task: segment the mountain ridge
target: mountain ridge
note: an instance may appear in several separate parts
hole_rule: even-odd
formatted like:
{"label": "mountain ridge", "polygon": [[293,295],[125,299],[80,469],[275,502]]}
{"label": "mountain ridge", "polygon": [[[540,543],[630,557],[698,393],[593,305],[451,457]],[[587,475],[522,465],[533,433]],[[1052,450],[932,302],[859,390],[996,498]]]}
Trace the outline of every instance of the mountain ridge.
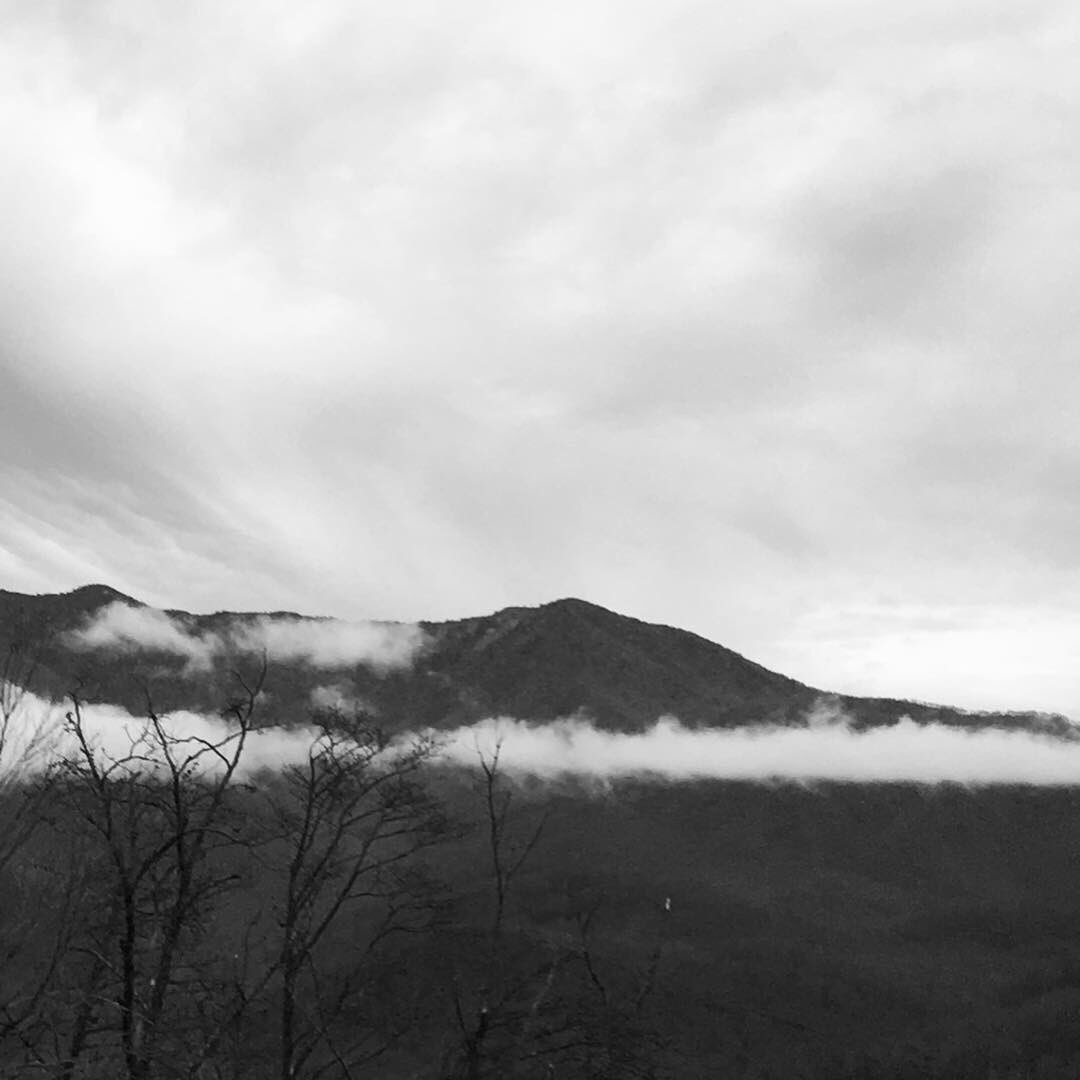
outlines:
{"label": "mountain ridge", "polygon": [[[893,698],[856,697],[809,686],[693,632],[622,615],[578,597],[563,597],[538,606],[511,606],[486,615],[410,624],[382,620],[371,624],[391,632],[418,625],[425,638],[410,667],[386,670],[355,662],[317,663],[295,658],[273,660],[268,674],[269,712],[273,722],[296,723],[309,715],[322,690],[363,706],[389,728],[452,727],[499,715],[540,722],[584,714],[603,729],[641,732],[668,714],[690,727],[802,724],[822,707],[850,716],[856,728],[893,724],[905,715],[920,723],[1036,730],[1072,737],[1076,730],[1064,716],[1034,712],[972,712],[948,706]],[[217,709],[228,698],[230,673],[242,656],[221,654],[197,671],[185,657],[160,646],[133,651],[116,645],[74,649],[69,636],[110,605],[118,603],[168,619],[196,640],[217,639],[223,632],[268,620],[301,632],[354,625],[333,618],[280,611],[195,614],[178,609],[158,610],[107,585],[92,584],[63,593],[23,594],[0,589],[0,644],[9,649],[22,637],[39,641],[39,681],[44,692],[59,699],[76,687],[87,700],[121,705],[133,712],[144,711],[149,697],[160,711]]]}

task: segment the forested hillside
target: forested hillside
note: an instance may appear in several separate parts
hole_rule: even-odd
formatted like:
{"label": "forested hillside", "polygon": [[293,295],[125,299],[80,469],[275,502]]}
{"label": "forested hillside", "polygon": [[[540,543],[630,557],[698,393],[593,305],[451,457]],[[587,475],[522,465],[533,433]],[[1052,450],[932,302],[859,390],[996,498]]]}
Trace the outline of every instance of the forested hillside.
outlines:
{"label": "forested hillside", "polygon": [[[351,700],[361,700],[387,729],[447,728],[499,715],[542,721],[583,712],[602,728],[637,732],[672,714],[688,726],[731,727],[753,724],[800,724],[825,695],[860,728],[893,723],[902,718],[970,727],[1027,728],[1069,734],[1073,728],[1063,717],[1031,713],[970,713],[943,705],[832,694],[771,671],[725,647],[680,629],[642,622],[577,599],[564,599],[535,608],[508,608],[491,615],[406,628],[399,624],[373,624],[388,634],[415,632],[416,651],[408,663],[387,668],[335,653],[322,657],[296,651],[274,658],[267,676],[267,715],[279,723],[302,723],[320,689],[330,688]],[[66,594],[32,596],[0,591],[0,647],[27,636],[40,643],[39,683],[59,699],[77,685],[86,701],[119,704],[139,714],[150,696],[159,709],[213,710],[227,693],[236,663],[252,663],[252,652],[239,652],[227,634],[265,624],[296,637],[348,631],[350,624],[287,612],[196,615],[177,611],[159,612],[106,586],[88,586]],[[79,633],[117,605],[143,615],[150,632],[139,637],[92,638],[77,645]],[[196,654],[201,663],[192,664],[193,649],[207,642],[222,642],[222,648]]]}
{"label": "forested hillside", "polygon": [[[545,781],[509,769],[496,743],[452,764],[437,753],[436,730],[499,711],[542,721],[584,708],[610,729],[638,732],[654,710],[680,710],[691,726],[733,725],[739,716],[801,725],[815,692],[691,634],[637,622],[576,600],[421,628],[405,663],[376,635],[374,661],[331,670],[309,660],[286,664],[240,649],[194,665],[195,649],[246,626],[328,624],[292,616],[158,614],[102,586],[53,597],[0,596],[5,627],[0,776],[0,1076],[94,1080],[381,1077],[391,1080],[689,1077],[786,1078],[1065,1077],[1080,1073],[1080,940],[1075,914],[1080,795],[1075,787],[748,782],[572,775]],[[72,648],[69,635],[115,604],[150,616],[168,649]],[[915,717],[975,726],[1047,727],[1037,716],[974,717],[937,708]],[[106,741],[88,719],[95,700],[129,705],[132,715],[104,713],[127,734]],[[910,704],[841,700],[866,729]],[[291,739],[289,757],[274,758],[272,737]],[[340,691],[333,701],[311,691],[331,684]],[[38,707],[65,693],[62,709]]]}
{"label": "forested hillside", "polygon": [[[740,1077],[1065,1077],[1080,1069],[1080,936],[1075,917],[1080,796],[1074,788],[679,783],[629,779],[601,786],[569,778],[548,784],[508,775],[493,751],[464,768],[439,764],[426,743],[390,744],[363,714],[323,713],[305,761],[282,769],[244,769],[245,755],[259,737],[257,670],[227,704],[228,728],[214,740],[173,731],[167,717],[151,714],[124,754],[105,752],[86,735],[82,706],[70,706],[71,750],[46,772],[27,770],[8,743],[0,795],[0,948],[0,1060],[3,1076],[84,1078],[257,1077],[511,1078]],[[20,715],[16,692],[4,700],[8,720]]]}

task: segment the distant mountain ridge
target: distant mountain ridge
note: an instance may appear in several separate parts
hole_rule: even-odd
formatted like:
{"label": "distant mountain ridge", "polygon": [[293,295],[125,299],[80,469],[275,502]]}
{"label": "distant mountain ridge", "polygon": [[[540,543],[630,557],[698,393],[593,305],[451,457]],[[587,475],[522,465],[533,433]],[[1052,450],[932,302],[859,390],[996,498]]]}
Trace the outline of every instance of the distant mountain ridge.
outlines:
{"label": "distant mountain ridge", "polygon": [[[662,715],[673,715],[690,727],[731,727],[754,724],[799,725],[823,702],[851,716],[859,728],[893,723],[905,715],[920,723],[1029,729],[1072,735],[1076,728],[1063,716],[1032,712],[980,713],[910,701],[832,694],[769,670],[731,650],[685,630],[644,622],[579,599],[566,598],[536,607],[510,607],[489,615],[442,622],[421,622],[425,641],[410,666],[387,671],[361,663],[316,663],[303,659],[272,660],[265,682],[268,698],[264,716],[276,723],[304,723],[314,706],[336,700],[359,702],[391,730],[425,727],[449,728],[496,715],[540,722],[582,713],[604,728],[623,731],[646,730]],[[58,699],[76,689],[86,700],[120,705],[137,714],[146,710],[148,698],[159,711],[219,709],[229,696],[233,669],[258,666],[256,656],[220,655],[196,671],[183,656],[162,647],[131,650],[113,645],[75,649],[68,636],[115,602],[147,613],[158,611],[106,585],[95,584],[60,594],[29,595],[0,590],[0,645],[6,652],[14,642],[37,644],[39,690]],[[297,630],[348,625],[289,612],[192,614],[171,609],[162,613],[195,638],[268,619]]]}

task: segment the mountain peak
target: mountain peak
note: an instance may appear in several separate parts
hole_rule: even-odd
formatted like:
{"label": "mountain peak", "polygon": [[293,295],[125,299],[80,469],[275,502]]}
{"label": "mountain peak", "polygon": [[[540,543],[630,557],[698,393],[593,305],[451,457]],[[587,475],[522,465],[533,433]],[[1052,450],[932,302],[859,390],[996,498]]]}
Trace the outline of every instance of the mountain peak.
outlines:
{"label": "mountain peak", "polygon": [[[535,607],[508,607],[489,615],[422,625],[426,642],[413,668],[388,674],[358,660],[317,665],[285,656],[276,658],[269,678],[275,716],[302,716],[310,707],[313,693],[326,685],[345,686],[356,699],[364,701],[390,727],[450,727],[500,715],[541,722],[584,712],[608,730],[643,730],[667,714],[694,728],[803,723],[824,692],[772,671],[723,646],[691,632],[626,616],[577,597],[563,597]],[[49,629],[41,665],[52,673],[48,691],[61,696],[90,673],[98,699],[139,711],[144,706],[146,679],[153,675],[155,700],[163,710],[214,708],[231,675],[224,660],[211,670],[193,671],[183,648],[171,656],[158,647],[148,670],[129,644],[89,652],[72,647],[62,632],[79,626],[108,604],[121,603],[141,609],[147,606],[109,586],[95,582],[62,594],[32,596],[0,590],[0,646]],[[1036,718],[1031,714],[970,716],[953,709],[891,699],[870,699],[833,695],[829,698],[861,727],[895,723],[900,717],[972,726],[1033,727],[1057,731],[1067,723],[1061,717]],[[165,612],[183,619],[178,635],[226,634],[234,622],[249,623],[255,615],[228,612],[206,615]],[[329,622],[277,612],[268,617],[309,628]]]}
{"label": "mountain peak", "polygon": [[133,598],[108,585],[97,583],[77,587],[64,595],[72,601],[90,608],[95,608],[119,601],[134,606],[142,607],[147,606]]}
{"label": "mountain peak", "polygon": [[538,614],[547,613],[561,613],[579,616],[599,616],[621,618],[625,617],[599,605],[576,597],[564,597],[545,603],[534,609],[530,609]]}

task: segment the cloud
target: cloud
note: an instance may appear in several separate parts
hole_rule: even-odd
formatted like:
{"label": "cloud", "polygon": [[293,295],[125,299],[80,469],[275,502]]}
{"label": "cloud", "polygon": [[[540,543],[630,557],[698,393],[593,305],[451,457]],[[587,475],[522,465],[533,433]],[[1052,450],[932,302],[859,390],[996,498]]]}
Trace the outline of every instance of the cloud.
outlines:
{"label": "cloud", "polygon": [[[166,15],[137,0],[103,4],[2,4],[0,111],[7,151],[0,162],[0,368],[0,494],[8,587],[40,592],[102,579],[160,606],[442,618],[574,593],[762,655],[800,616],[838,612],[885,587],[903,603],[991,603],[1043,616],[1043,601],[1077,605],[1080,449],[1070,403],[1076,399],[1077,168],[1077,13],[1062,3],[774,3],[731,14],[699,3],[527,5],[279,3],[256,19],[252,4],[172,5]],[[917,696],[981,695],[966,671],[944,688],[923,688],[918,664],[895,662],[885,674]],[[824,686],[842,661],[807,634]],[[1080,676],[1052,707],[1074,708]],[[1040,686],[1016,674],[1011,700]]]}
{"label": "cloud", "polygon": [[[65,727],[66,708],[26,691],[12,715],[10,740],[0,758],[0,782],[39,771],[58,758],[76,755],[78,747],[74,737]],[[137,751],[154,760],[153,744],[138,741],[146,730],[146,720],[118,706],[103,704],[87,704],[82,707],[83,730],[92,749],[110,759],[117,760]],[[306,728],[274,728],[253,728],[246,738],[238,771],[239,776],[249,776],[265,769],[277,769],[304,761],[319,732]],[[196,748],[194,739],[218,743],[236,730],[218,717],[180,710],[160,718],[165,732],[176,739],[192,739],[191,750]],[[213,773],[219,769],[221,761],[208,754],[202,765]]]}
{"label": "cloud", "polygon": [[229,631],[229,638],[237,649],[252,652],[265,651],[270,660],[304,661],[317,667],[332,668],[362,663],[380,671],[409,666],[426,640],[422,630],[418,625],[369,622],[362,623],[325,619],[318,620],[259,617],[251,622],[235,623]]}
{"label": "cloud", "polygon": [[[672,783],[705,780],[877,783],[1080,786],[1080,741],[1017,731],[963,729],[939,725],[919,725],[906,718],[893,726],[856,732],[844,714],[824,706],[812,714],[806,727],[784,728],[687,729],[672,717],[661,718],[651,730],[633,735],[601,730],[579,717],[546,724],[530,724],[510,718],[493,718],[447,732],[402,733],[387,749],[388,758],[414,744],[417,736],[434,741],[437,762],[473,769],[498,748],[501,767],[510,775],[529,775],[552,781],[567,777],[606,782],[629,777],[652,778]],[[43,767],[58,754],[72,753],[76,746],[63,730],[64,708],[27,692],[14,712],[10,740],[0,762],[0,782]],[[319,734],[314,728],[258,728],[249,734],[239,772],[244,776],[303,762]],[[84,726],[93,745],[114,759],[129,753],[145,722],[118,706],[94,704],[83,707]],[[180,710],[162,718],[166,730],[177,737],[218,741],[232,729],[220,718]],[[35,742],[39,750],[20,760],[20,749]]]}
{"label": "cloud", "polygon": [[84,626],[68,634],[68,641],[77,648],[85,649],[114,648],[126,652],[147,650],[164,652],[183,658],[194,668],[209,668],[215,656],[221,652],[223,644],[218,635],[193,633],[179,620],[152,608],[131,606],[121,601],[116,601],[99,610]]}
{"label": "cloud", "polygon": [[63,711],[60,706],[46,701],[14,683],[0,679],[0,790],[28,773],[42,770],[54,758],[60,746],[63,720]]}
{"label": "cloud", "polygon": [[160,650],[185,659],[192,668],[210,668],[215,658],[234,652],[265,653],[270,661],[304,661],[316,667],[331,668],[362,664],[382,672],[410,665],[426,640],[422,629],[417,625],[261,616],[250,619],[235,618],[218,632],[198,632],[185,620],[148,607],[134,607],[117,600],[96,612],[84,626],[68,634],[69,643],[80,649],[117,648],[123,651]]}
{"label": "cloud", "polygon": [[1080,741],[1065,741],[1048,736],[990,729],[973,731],[939,725],[921,726],[906,718],[894,726],[857,732],[846,722],[822,720],[800,728],[688,729],[669,716],[642,734],[623,734],[600,730],[580,718],[535,726],[508,718],[494,719],[440,735],[442,758],[459,766],[476,766],[481,752],[489,757],[498,745],[501,765],[509,772],[551,779],[567,776],[608,781],[623,777],[655,777],[668,781],[715,780],[873,783],[892,782],[1072,786],[1080,784]]}

